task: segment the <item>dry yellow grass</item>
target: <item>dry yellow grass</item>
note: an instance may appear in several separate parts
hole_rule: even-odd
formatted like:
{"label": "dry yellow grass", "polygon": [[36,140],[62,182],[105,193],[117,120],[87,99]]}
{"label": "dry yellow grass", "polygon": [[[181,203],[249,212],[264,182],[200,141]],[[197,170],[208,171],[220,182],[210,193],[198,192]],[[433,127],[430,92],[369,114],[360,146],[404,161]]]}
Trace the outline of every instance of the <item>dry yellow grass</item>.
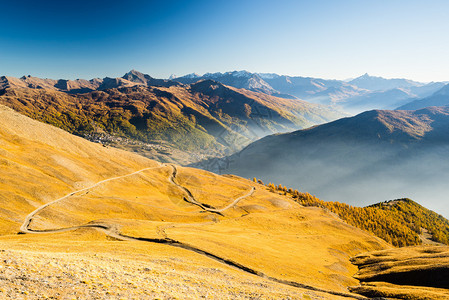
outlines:
{"label": "dry yellow grass", "polygon": [[2,122],[0,129],[0,196],[1,210],[0,219],[8,228],[2,227],[2,234],[18,230],[26,215],[37,207],[70,192],[90,185],[103,179],[119,175],[123,175],[147,167],[157,167],[158,163],[130,153],[110,148],[105,148],[98,144],[91,143],[81,138],[69,135],[64,131],[32,120],[12,111],[6,107],[0,106],[0,118]]}
{"label": "dry yellow grass", "polygon": [[112,241],[92,230],[83,229],[68,233],[43,235],[7,236],[0,238],[0,276],[2,280],[0,286],[0,298],[23,299],[41,299],[46,297],[60,299],[197,299],[201,298],[218,299],[331,299],[342,300],[348,298],[282,285],[247,274],[189,251],[168,246],[138,242]]}
{"label": "dry yellow grass", "polygon": [[[263,186],[236,176],[220,176],[200,170],[165,165],[128,153],[89,142],[0,107],[1,126],[0,131],[0,192],[2,237],[0,245],[15,260],[13,267],[31,271],[46,261],[54,262],[53,255],[65,263],[54,267],[64,272],[66,265],[80,263],[89,267],[85,273],[91,284],[83,283],[65,275],[60,289],[51,284],[40,288],[61,298],[64,288],[74,284],[82,287],[78,296],[68,291],[67,297],[91,297],[94,292],[99,290],[99,282],[95,283],[92,277],[110,274],[102,291],[113,293],[112,298],[125,297],[142,294],[146,297],[179,298],[206,296],[217,298],[297,298],[338,299],[337,293],[344,293],[351,299],[347,287],[359,283],[351,276],[358,270],[349,261],[350,257],[363,252],[389,248],[385,242],[351,226],[320,208],[304,208],[286,197],[271,193]],[[100,226],[111,236],[130,241],[118,241],[90,229],[80,229],[57,233],[15,235],[28,215],[39,207],[43,208],[29,217],[30,223],[24,224],[25,232],[32,230],[54,230],[76,226]],[[141,269],[147,262],[161,269],[152,282],[146,284]],[[118,292],[127,286],[118,275],[127,272],[126,265],[132,266],[129,272],[136,281],[130,288],[131,294],[123,295]],[[50,276],[56,269],[50,268],[34,275],[33,280]],[[18,276],[31,276],[28,271],[21,275],[8,270],[9,285]],[[17,290],[3,290],[3,295],[13,297]],[[171,263],[158,266],[157,262],[161,256]],[[293,283],[302,284],[306,289],[289,287]],[[166,292],[150,292],[157,285]],[[100,293],[95,295],[101,298],[111,296]],[[130,238],[143,238],[147,241],[135,241]],[[250,272],[264,276],[269,279],[260,278]]]}
{"label": "dry yellow grass", "polygon": [[371,282],[367,283],[363,283],[361,286],[351,289],[356,292],[369,297],[384,297],[388,299],[396,299],[419,300],[445,300],[449,299],[449,293],[447,289],[443,289],[427,287],[413,286],[396,285],[384,282]]}
{"label": "dry yellow grass", "polygon": [[449,299],[449,283],[448,279],[449,269],[449,247],[445,246],[415,246],[396,249],[392,249],[361,254],[353,258],[353,262],[361,268],[355,277],[362,281],[362,285],[350,289],[364,295],[372,297],[388,297],[402,299],[418,300],[439,299]]}

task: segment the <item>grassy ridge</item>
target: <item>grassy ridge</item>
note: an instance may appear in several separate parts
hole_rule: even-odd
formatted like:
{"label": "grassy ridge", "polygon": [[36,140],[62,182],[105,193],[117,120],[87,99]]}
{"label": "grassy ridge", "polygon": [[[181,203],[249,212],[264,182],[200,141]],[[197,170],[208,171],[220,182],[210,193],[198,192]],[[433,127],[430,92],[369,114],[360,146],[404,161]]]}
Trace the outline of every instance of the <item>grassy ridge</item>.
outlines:
{"label": "grassy ridge", "polygon": [[271,183],[267,185],[270,191],[278,193],[282,193],[291,197],[297,202],[305,206],[315,206],[329,209],[349,224],[372,233],[397,247],[416,245],[422,244],[421,236],[423,227],[431,234],[433,241],[449,245],[449,220],[409,199],[401,199],[384,202],[365,207],[355,207],[344,203],[336,202],[327,202],[307,193],[298,192],[297,190],[288,189],[280,185],[276,186]]}

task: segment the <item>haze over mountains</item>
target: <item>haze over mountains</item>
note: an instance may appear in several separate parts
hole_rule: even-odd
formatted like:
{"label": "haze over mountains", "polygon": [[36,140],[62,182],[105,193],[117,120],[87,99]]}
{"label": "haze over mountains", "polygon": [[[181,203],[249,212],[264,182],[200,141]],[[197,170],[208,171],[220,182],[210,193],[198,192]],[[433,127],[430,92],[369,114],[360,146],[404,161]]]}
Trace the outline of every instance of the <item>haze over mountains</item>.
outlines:
{"label": "haze over mountains", "polygon": [[394,109],[402,105],[417,99],[428,96],[443,87],[445,83],[440,82],[422,83],[404,79],[387,79],[366,74],[349,81],[335,80],[295,76],[288,76],[271,73],[252,73],[245,71],[234,71],[223,73],[207,73],[201,76],[197,74],[190,74],[180,77],[173,76],[169,79],[188,84],[204,79],[212,79],[234,87],[243,88],[286,98],[296,98],[306,100],[310,102],[331,105],[339,109],[353,114],[372,109]]}
{"label": "haze over mountains", "polygon": [[[336,200],[362,205],[395,198],[406,197],[422,202],[428,193],[432,193],[433,204],[442,198],[446,166],[436,162],[446,154],[446,132],[443,124],[447,108],[433,108],[414,112],[370,111],[349,119],[343,119],[303,131],[308,134],[286,133],[337,119],[346,116],[331,107],[296,99],[300,96],[309,100],[321,97],[334,97],[333,107],[338,103],[360,110],[368,106],[389,107],[399,103],[396,99],[428,94],[440,88],[430,96],[407,105],[446,104],[447,86],[443,83],[424,84],[404,79],[387,79],[365,75],[349,81],[329,80],[240,71],[200,75],[192,74],[167,80],[160,79],[132,70],[120,78],[111,78],[67,81],[35,78],[30,76],[21,78],[1,77],[0,102],[26,115],[95,141],[133,151],[164,162],[192,163],[203,161],[195,166],[207,169],[218,168],[218,172],[235,172],[246,177],[255,177],[307,190],[327,200]],[[373,189],[380,181],[384,187],[377,194],[364,192]],[[281,138],[285,135],[275,135],[250,144],[261,137],[280,133],[296,138]],[[438,211],[447,214],[442,208],[423,202]],[[246,157],[252,148],[255,152],[254,156]],[[414,182],[426,183],[422,188]],[[247,146],[243,152],[231,155]],[[343,198],[347,193],[352,199]]]}
{"label": "haze over mountains", "polygon": [[387,111],[375,110],[362,113],[354,117],[346,118],[307,129],[284,134],[279,134],[266,137],[249,145],[242,151],[226,159],[227,167],[223,172],[237,174],[243,176],[257,176],[266,182],[281,183],[299,190],[308,191],[326,200],[334,200],[359,206],[374,203],[382,199],[411,198],[447,216],[449,215],[447,195],[447,184],[449,177],[449,107],[433,107],[414,111]]}
{"label": "haze over mountains", "polygon": [[432,106],[445,106],[449,105],[449,85],[446,85],[431,95],[427,97],[420,99],[415,100],[402,106],[397,109],[402,110],[414,110]]}
{"label": "haze over mountains", "polygon": [[266,135],[279,132],[286,132],[334,120],[345,115],[333,108],[296,99],[279,98],[262,93],[232,87],[213,80],[204,80],[188,85],[168,80],[156,79],[133,70],[119,78],[66,81],[25,77],[20,78],[2,77],[0,87],[0,103],[9,106],[26,115],[59,127],[73,133],[93,139],[102,138],[104,142],[111,141],[128,149],[140,143],[141,153],[160,160],[187,163],[212,155],[229,154],[244,147],[250,142]]}

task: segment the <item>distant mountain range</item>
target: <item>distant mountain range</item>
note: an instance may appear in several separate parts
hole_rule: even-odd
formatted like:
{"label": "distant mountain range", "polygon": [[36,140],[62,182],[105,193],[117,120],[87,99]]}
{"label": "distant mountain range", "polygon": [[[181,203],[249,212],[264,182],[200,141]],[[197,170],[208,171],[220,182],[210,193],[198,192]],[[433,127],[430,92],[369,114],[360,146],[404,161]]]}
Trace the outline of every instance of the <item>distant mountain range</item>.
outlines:
{"label": "distant mountain range", "polygon": [[356,86],[363,89],[372,90],[370,91],[386,90],[398,88],[409,88],[420,87],[425,84],[418,82],[406,79],[386,79],[381,77],[371,76],[367,73],[357,78],[350,80],[348,83]]}
{"label": "distant mountain range", "polygon": [[449,105],[449,85],[446,85],[431,95],[427,97],[420,99],[415,100],[399,107],[398,109],[401,110],[414,110],[432,106],[445,106]]}
{"label": "distant mountain range", "polygon": [[345,115],[329,107],[298,100],[273,97],[264,93],[235,88],[212,80],[204,80],[188,85],[169,80],[155,79],[150,76],[132,70],[120,78],[110,78],[86,80],[55,80],[30,77],[15,78],[11,77],[1,77],[0,86],[0,102],[26,115],[88,138],[119,146],[126,144],[127,149],[150,149],[142,154],[162,161],[191,162],[209,155],[225,155],[241,149],[252,141],[270,134],[295,130],[337,119]]}
{"label": "distant mountain range", "polygon": [[[416,109],[445,103],[445,96],[438,93],[447,83],[441,82],[422,83],[406,79],[387,79],[366,74],[349,81],[334,80],[306,77],[280,75],[272,73],[253,73],[246,71],[234,71],[222,73],[208,73],[200,75],[194,73],[179,77],[172,76],[168,79],[157,79],[146,74],[142,74],[134,69],[119,78],[97,78],[89,80],[82,79],[70,80],[61,79],[57,80],[36,78],[28,75],[19,78],[0,76],[0,91],[9,88],[19,88],[50,89],[72,94],[84,93],[99,90],[124,87],[131,87],[136,85],[158,87],[166,87],[192,84],[202,80],[213,80],[228,86],[266,94],[287,99],[301,99],[309,102],[328,105],[351,114],[356,114],[367,110],[378,109]],[[419,102],[423,97],[427,100]]]}
{"label": "distant mountain range", "polygon": [[[298,190],[311,192],[324,199],[343,202],[359,206],[374,203],[382,199],[391,199],[405,197],[410,197],[448,216],[447,184],[449,175],[449,107],[434,107],[413,111],[385,111],[377,110],[365,112],[354,117],[346,118],[307,129],[284,134],[271,135],[251,144],[241,151],[229,157],[221,159],[223,163],[221,173],[230,173],[249,178],[255,177],[260,178],[265,182],[281,183]],[[209,160],[195,166],[206,168],[213,165]]]}
{"label": "distant mountain range", "polygon": [[180,77],[173,76],[169,79],[186,84],[191,84],[199,80],[210,79],[235,87],[260,92],[285,98],[293,98],[302,99],[310,102],[331,105],[338,109],[351,113],[359,113],[366,110],[377,109],[392,109],[420,98],[428,96],[443,87],[446,83],[434,82],[426,84],[405,79],[387,79],[366,74],[347,82],[340,80],[329,80],[317,78],[279,75],[272,73],[252,73],[245,71],[234,71],[223,73],[190,74]]}
{"label": "distant mountain range", "polygon": [[220,82],[226,85],[232,86],[237,88],[241,88],[253,91],[260,92],[271,95],[282,96],[289,98],[295,98],[290,95],[283,95],[278,91],[273,88],[258,75],[258,74],[245,71],[232,71],[234,72],[218,73],[207,73],[201,76],[194,73],[190,74],[180,77],[171,77],[171,80],[186,84],[191,84],[196,82],[200,80],[212,80]]}
{"label": "distant mountain range", "polygon": [[102,79],[98,78],[88,80],[82,79],[70,80],[60,79],[56,80],[52,79],[43,79],[30,76],[30,75],[19,78],[4,76],[0,77],[0,90],[4,90],[8,88],[21,88],[42,89],[55,90],[72,94],[89,92],[97,90],[101,90],[124,87],[129,87],[138,85],[149,86],[169,87],[172,86],[179,85],[179,83],[173,81],[161,79],[156,79],[146,74],[143,74],[135,70],[132,70],[120,78],[112,78],[106,77]]}

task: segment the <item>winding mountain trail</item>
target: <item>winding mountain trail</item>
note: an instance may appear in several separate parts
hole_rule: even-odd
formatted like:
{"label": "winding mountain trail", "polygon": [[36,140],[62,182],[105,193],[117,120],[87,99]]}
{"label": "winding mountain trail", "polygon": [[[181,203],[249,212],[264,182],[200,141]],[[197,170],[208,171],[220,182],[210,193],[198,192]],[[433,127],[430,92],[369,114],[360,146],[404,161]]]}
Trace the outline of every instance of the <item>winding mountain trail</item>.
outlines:
{"label": "winding mountain trail", "polygon": [[[221,213],[233,207],[242,200],[253,195],[255,191],[255,187],[251,187],[250,191],[246,194],[236,199],[226,206],[222,208],[218,209],[206,204],[198,202],[187,188],[179,184],[175,181],[178,170],[174,165],[160,164],[162,166],[147,168],[128,174],[107,179],[100,181],[93,185],[70,193],[62,197],[43,205],[32,212],[26,218],[20,228],[20,234],[39,234],[58,233],[70,231],[83,228],[92,228],[98,230],[115,239],[125,241],[140,241],[167,245],[184,249],[204,256],[241,271],[278,283],[290,286],[333,295],[355,299],[363,300],[368,298],[362,296],[346,293],[328,290],[292,281],[280,279],[266,275],[266,274],[241,264],[235,261],[222,257],[188,244],[170,238],[165,231],[166,228],[178,227],[173,224],[158,228],[158,232],[164,238],[155,238],[135,237],[122,234],[119,230],[118,226],[113,224],[95,223],[94,222],[82,225],[63,228],[38,230],[29,228],[34,216],[51,205],[68,198],[76,194],[81,193],[107,182],[135,175],[148,170],[171,166],[173,170],[168,179],[173,184],[182,190],[188,196],[184,198],[190,203],[198,206],[207,212],[215,213],[223,216]],[[186,226],[200,226],[220,222],[217,219],[216,221],[192,224],[190,223],[182,223],[177,225]]]}
{"label": "winding mountain trail", "polygon": [[43,205],[32,212],[26,216],[25,220],[21,226],[20,231],[24,233],[34,233],[31,231],[29,231],[29,226],[31,222],[33,217],[38,213],[47,207],[58,202],[68,198],[82,192],[87,191],[104,183],[115,180],[135,175],[151,169],[155,169],[165,167],[165,165],[160,165],[162,166],[145,168],[138,171],[132,173],[119,176],[106,179],[98,182],[93,185],[70,193],[62,197],[50,202]]}
{"label": "winding mountain trail", "polygon": [[58,229],[36,230],[28,230],[28,233],[38,234],[51,233],[57,233],[84,228],[93,228],[98,230],[115,239],[125,241],[141,241],[160,244],[163,244],[188,250],[204,256],[241,271],[278,283],[290,286],[328,294],[351,298],[360,300],[364,300],[368,299],[365,297],[347,293],[338,292],[327,290],[304,284],[292,281],[280,279],[267,275],[264,273],[251,268],[229,259],[218,256],[212,253],[182,242],[166,237],[161,239],[137,237],[129,236],[119,233],[117,228],[114,226],[102,224],[86,224],[84,225],[67,228]]}
{"label": "winding mountain trail", "polygon": [[218,213],[215,208],[207,204],[202,203],[196,200],[192,193],[191,194],[190,190],[183,186],[177,183],[175,180],[178,173],[177,167],[175,165],[169,164],[173,171],[169,177],[169,182],[176,186],[183,191],[186,195],[184,198],[186,201],[197,206],[206,211],[208,211],[222,215],[219,211]]}
{"label": "winding mountain trail", "polygon": [[256,189],[255,187],[251,187],[250,191],[246,194],[234,200],[233,202],[226,206],[220,209],[209,209],[206,211],[212,212],[221,213],[233,207],[239,203],[242,200],[253,195]]}
{"label": "winding mountain trail", "polygon": [[177,183],[175,180],[178,173],[177,166],[170,164],[173,170],[173,171],[169,178],[170,182],[175,185],[183,191],[188,196],[184,199],[190,203],[198,206],[204,210],[212,213],[216,213],[222,215],[222,211],[223,212],[230,208],[234,207],[237,203],[246,198],[253,195],[256,189],[253,185],[250,190],[247,194],[246,194],[236,199],[228,205],[220,209],[214,208],[213,206],[197,201],[191,192],[185,187]]}

